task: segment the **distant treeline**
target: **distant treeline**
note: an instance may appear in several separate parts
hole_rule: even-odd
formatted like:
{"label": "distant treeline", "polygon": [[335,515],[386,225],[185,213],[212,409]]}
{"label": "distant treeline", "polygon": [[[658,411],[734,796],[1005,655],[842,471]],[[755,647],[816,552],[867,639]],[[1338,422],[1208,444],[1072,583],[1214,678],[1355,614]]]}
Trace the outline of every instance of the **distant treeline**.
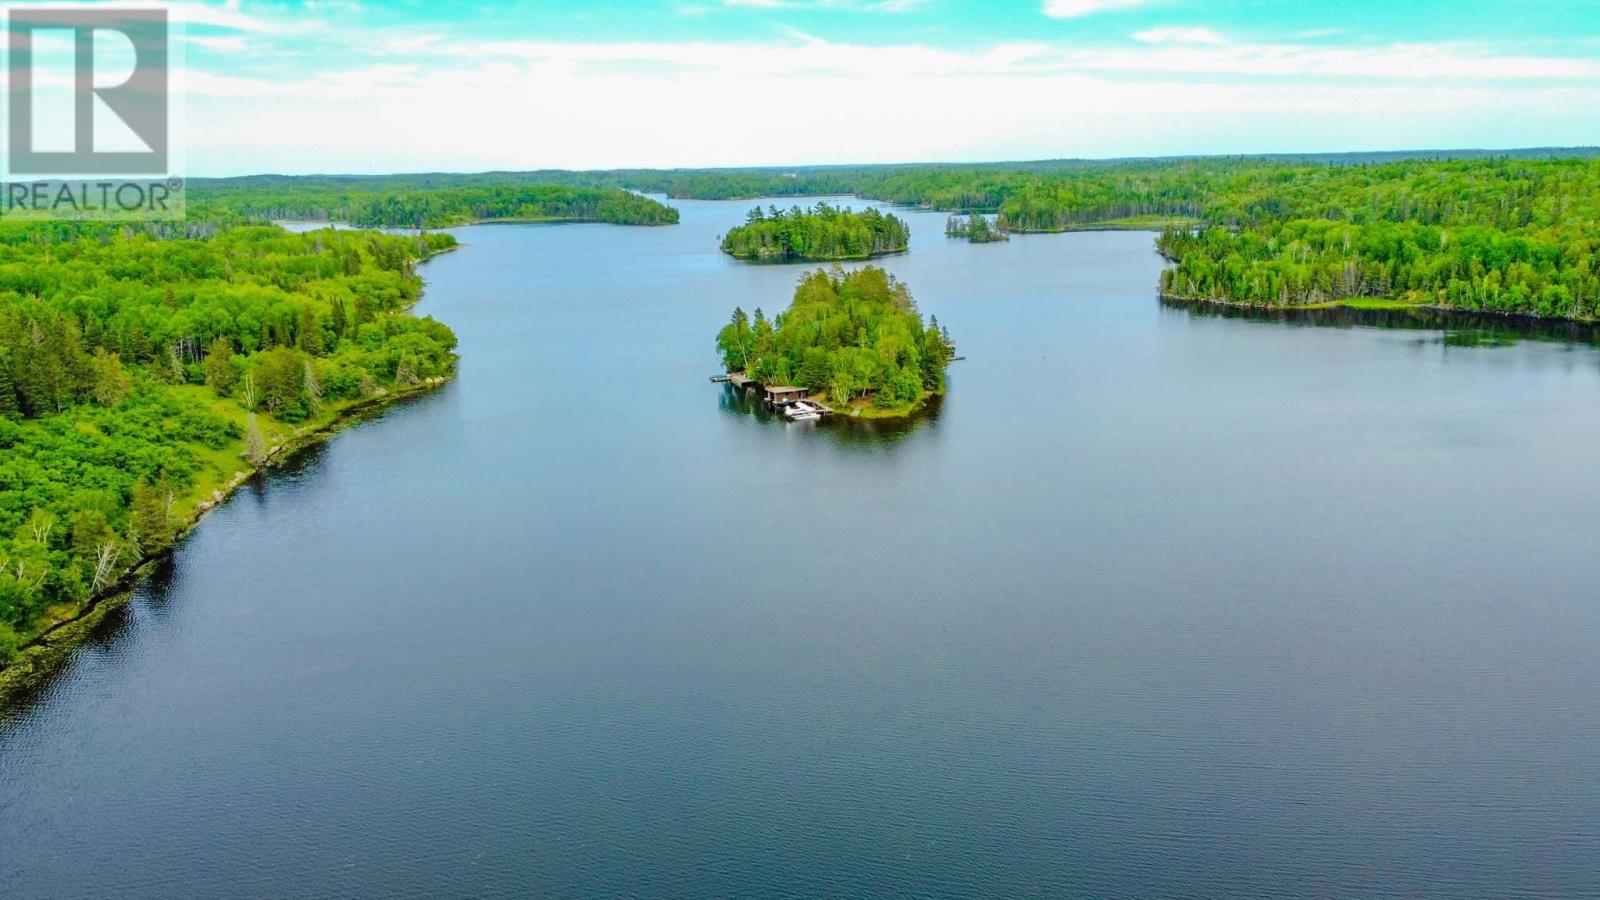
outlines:
{"label": "distant treeline", "polygon": [[[916,185],[952,174],[975,183],[966,199],[954,194],[924,204],[936,209],[997,211],[998,199],[980,182],[995,175],[1069,175],[1113,169],[1158,168],[1186,164],[1221,165],[1358,166],[1414,160],[1529,159],[1600,158],[1600,147],[1500,149],[1457,149],[1299,154],[1268,154],[1228,157],[1143,157],[1112,159],[1065,159],[976,163],[948,163],[656,170],[636,169],[582,171],[546,170],[518,173],[514,176],[543,183],[588,186],[623,186],[672,198],[717,200],[780,197],[858,195],[871,199],[894,200],[893,193],[920,194]],[[512,173],[489,173],[481,177],[512,177]],[[921,203],[925,201],[902,199],[895,202]],[[405,176],[431,178],[451,176]]]}
{"label": "distant treeline", "polygon": [[993,213],[997,230],[1018,234],[1111,226],[1166,229],[1159,246],[1177,264],[1161,283],[1168,296],[1276,306],[1367,300],[1590,320],[1600,315],[1600,163],[1593,149],[1299,157],[1215,158],[942,166],[903,166],[719,172],[611,173],[635,187],[692,196],[853,193],[866,198],[933,209]]}
{"label": "distant treeline", "polygon": [[756,207],[749,212],[744,225],[730,229],[721,243],[722,250],[739,259],[770,261],[822,261],[860,259],[904,251],[909,241],[909,229],[900,218],[870,208],[860,211],[819,203],[805,210],[797,205],[786,211],[773,206],[766,210]]}
{"label": "distant treeline", "polygon": [[361,227],[438,228],[494,220],[593,222],[630,225],[664,225],[678,222],[678,210],[618,187],[591,187],[532,183],[503,176],[421,176],[414,182],[402,177],[322,177],[288,178],[272,176],[192,182],[189,200],[192,217],[225,220],[308,220],[344,222]]}

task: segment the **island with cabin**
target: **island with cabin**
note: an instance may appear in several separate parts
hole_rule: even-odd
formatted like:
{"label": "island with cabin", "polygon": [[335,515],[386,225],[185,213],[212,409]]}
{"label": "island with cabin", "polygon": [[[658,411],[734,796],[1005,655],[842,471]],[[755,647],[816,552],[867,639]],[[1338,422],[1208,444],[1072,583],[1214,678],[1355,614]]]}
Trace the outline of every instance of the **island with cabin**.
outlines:
{"label": "island with cabin", "polygon": [[879,267],[869,266],[847,273],[837,266],[808,272],[800,280],[788,309],[770,321],[758,307],[752,317],[737,307],[715,341],[732,389],[759,392],[760,398],[788,418],[799,420],[837,414],[868,418],[892,418],[912,415],[930,399],[945,392],[947,367],[954,358],[954,347],[947,330],[932,316],[925,323],[907,286]]}

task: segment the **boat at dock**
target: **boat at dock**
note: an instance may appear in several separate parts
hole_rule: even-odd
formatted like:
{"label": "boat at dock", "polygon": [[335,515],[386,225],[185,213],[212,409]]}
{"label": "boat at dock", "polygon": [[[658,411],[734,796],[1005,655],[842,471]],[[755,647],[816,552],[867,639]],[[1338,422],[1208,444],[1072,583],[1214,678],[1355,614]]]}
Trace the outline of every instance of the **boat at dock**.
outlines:
{"label": "boat at dock", "polygon": [[797,400],[784,405],[781,409],[783,415],[792,421],[816,420],[820,418],[823,411],[820,406],[809,401],[803,400]]}
{"label": "boat at dock", "polygon": [[815,399],[810,399],[810,388],[802,386],[778,385],[767,385],[740,372],[731,372],[724,376],[711,376],[712,383],[722,383],[740,392],[751,391],[757,393],[767,406],[792,421],[813,420],[834,412],[832,408]]}

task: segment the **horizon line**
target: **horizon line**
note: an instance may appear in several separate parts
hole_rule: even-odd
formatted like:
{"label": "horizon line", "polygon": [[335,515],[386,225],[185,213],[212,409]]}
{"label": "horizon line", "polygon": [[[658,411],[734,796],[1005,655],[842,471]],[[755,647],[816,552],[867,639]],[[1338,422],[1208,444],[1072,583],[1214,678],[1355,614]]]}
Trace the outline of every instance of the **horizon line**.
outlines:
{"label": "horizon line", "polygon": [[1210,160],[1323,161],[1351,157],[1391,157],[1393,161],[1428,160],[1490,159],[1518,154],[1555,160],[1600,157],[1600,144],[1588,145],[1538,145],[1499,148],[1479,147],[1400,149],[1396,150],[1268,151],[1255,153],[1140,155],[1105,157],[1061,157],[1005,160],[877,162],[654,167],[648,166],[613,167],[592,169],[556,167],[521,169],[396,171],[380,173],[337,172],[315,172],[296,174],[281,172],[260,172],[244,174],[188,177],[189,182],[223,181],[256,178],[282,178],[375,179],[414,176],[471,176],[565,174],[754,172],[758,173],[813,172],[859,169],[1034,166],[1080,164],[1173,163]]}

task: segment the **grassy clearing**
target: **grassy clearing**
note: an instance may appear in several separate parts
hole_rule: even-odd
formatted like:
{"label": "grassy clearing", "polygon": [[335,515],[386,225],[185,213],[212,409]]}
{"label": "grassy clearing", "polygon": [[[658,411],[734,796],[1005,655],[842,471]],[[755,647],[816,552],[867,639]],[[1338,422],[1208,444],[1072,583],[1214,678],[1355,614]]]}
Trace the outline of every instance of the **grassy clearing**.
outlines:
{"label": "grassy clearing", "polygon": [[880,406],[871,398],[855,398],[845,402],[835,402],[824,392],[816,395],[815,400],[833,408],[838,415],[859,419],[893,419],[910,417],[919,412],[931,398],[931,394],[925,392],[911,403],[886,407]]}

